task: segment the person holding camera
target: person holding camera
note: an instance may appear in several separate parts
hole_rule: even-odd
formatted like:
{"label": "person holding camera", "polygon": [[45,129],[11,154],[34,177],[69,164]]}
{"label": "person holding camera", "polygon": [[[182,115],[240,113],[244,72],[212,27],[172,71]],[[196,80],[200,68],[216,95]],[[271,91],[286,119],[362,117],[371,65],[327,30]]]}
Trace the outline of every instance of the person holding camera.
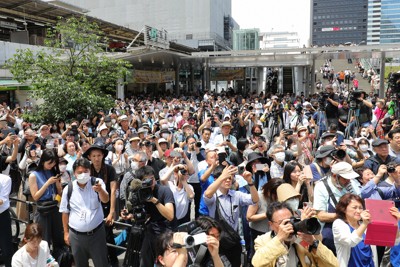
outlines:
{"label": "person holding camera", "polygon": [[[90,172],[91,166],[89,161],[85,158],[80,158],[75,161],[73,165],[74,174],[77,179],[71,182],[64,188],[62,196],[59,210],[62,215],[62,220],[64,232],[64,242],[71,247],[76,267],[88,266],[88,261],[91,257],[95,266],[108,266],[106,239],[106,233],[103,222],[104,215],[101,203],[109,203],[109,195],[106,189],[106,186],[102,179],[91,177]],[[59,236],[61,231],[56,235]]]}
{"label": "person holding camera", "polygon": [[[385,139],[376,139],[372,141],[372,145],[373,149],[376,154],[372,156],[365,160],[364,167],[371,169],[374,173],[378,173],[379,166],[383,164],[386,165],[391,162],[393,162],[400,163],[400,158],[398,157],[394,157],[389,155],[389,142]],[[386,179],[388,174],[384,174],[382,178],[382,179]]]}
{"label": "person holding camera", "polygon": [[[156,183],[155,172],[153,168],[149,166],[144,166],[136,171],[135,175],[137,179],[142,181],[150,180],[152,181],[151,188],[153,196],[144,202],[145,210],[149,218],[148,223],[145,227],[141,250],[141,262],[140,266],[153,266],[156,259],[155,244],[156,236],[166,231],[167,229],[172,230],[175,225],[175,203],[173,194],[171,190],[168,186],[160,185]],[[123,215],[122,218],[125,219],[128,215]]]}
{"label": "person holding camera", "polygon": [[225,147],[226,150],[228,155],[233,152],[237,151],[237,138],[230,134],[230,132],[232,128],[232,124],[228,121],[224,121],[221,125],[221,134],[217,135],[214,140],[214,144],[218,147]]}
{"label": "person holding camera", "polygon": [[[188,167],[182,164],[180,164],[171,167],[165,174],[160,180],[161,184],[168,186],[171,190],[173,194],[175,202],[177,224],[180,225],[186,223],[190,221],[190,204],[195,196],[194,190],[192,185],[188,184],[188,180],[189,176]],[[172,182],[169,178],[172,174],[174,178],[173,178]]]}
{"label": "person holding camera", "polygon": [[333,124],[337,124],[338,122],[338,115],[339,97],[338,95],[334,93],[333,89],[332,84],[325,85],[326,95],[327,96],[325,101],[326,105],[325,110],[327,121],[327,125]]}
{"label": "person holding camera", "polygon": [[[293,212],[286,203],[274,202],[268,206],[267,215],[269,226],[271,231],[260,236],[255,241],[255,253],[252,260],[253,267],[264,266],[269,266],[271,267],[278,266],[339,266],[336,258],[332,252],[321,242],[312,235],[299,232],[295,234],[293,225],[290,221],[293,216]],[[296,238],[296,234],[303,241],[308,245],[308,249],[299,244],[294,242]]]}
{"label": "person holding camera", "polygon": [[[215,168],[213,174],[216,179],[206,190],[203,195],[204,202],[207,206],[209,211],[210,217],[224,221],[231,227],[233,231],[238,231],[240,211],[240,207],[256,204],[259,200],[258,193],[252,181],[252,174],[246,170],[242,175],[248,185],[250,190],[250,194],[244,193],[240,191],[236,191],[231,189],[236,174],[238,169],[234,166],[226,166],[220,165]],[[240,258],[236,258],[241,255],[237,253],[231,253],[231,255],[226,254],[233,266],[237,266],[240,262]],[[237,248],[240,252],[240,244],[236,244],[231,249],[235,252]]]}

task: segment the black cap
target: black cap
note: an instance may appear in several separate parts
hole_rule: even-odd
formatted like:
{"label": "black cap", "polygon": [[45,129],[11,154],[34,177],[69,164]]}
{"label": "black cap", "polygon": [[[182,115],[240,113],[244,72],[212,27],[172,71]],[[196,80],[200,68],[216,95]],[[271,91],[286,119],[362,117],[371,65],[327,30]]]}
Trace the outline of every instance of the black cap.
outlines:
{"label": "black cap", "polygon": [[321,159],[330,155],[335,149],[335,147],[330,145],[325,145],[327,146],[321,146],[319,150],[318,149],[315,155],[315,158],[320,159]]}
{"label": "black cap", "polygon": [[383,144],[387,144],[389,143],[388,140],[384,139],[375,139],[374,141],[373,139],[372,146],[375,147],[379,146]]}

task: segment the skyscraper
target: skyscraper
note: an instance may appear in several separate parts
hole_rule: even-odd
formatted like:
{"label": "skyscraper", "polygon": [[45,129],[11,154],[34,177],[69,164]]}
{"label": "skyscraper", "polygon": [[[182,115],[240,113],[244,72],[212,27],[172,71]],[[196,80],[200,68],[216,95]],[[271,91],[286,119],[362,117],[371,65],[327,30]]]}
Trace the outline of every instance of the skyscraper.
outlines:
{"label": "skyscraper", "polygon": [[[335,44],[333,45],[343,44],[349,42],[357,44],[362,42],[366,42],[367,38],[368,3],[368,0],[313,0],[312,13],[312,44],[321,46]],[[394,2],[398,2],[395,0],[391,1]]]}

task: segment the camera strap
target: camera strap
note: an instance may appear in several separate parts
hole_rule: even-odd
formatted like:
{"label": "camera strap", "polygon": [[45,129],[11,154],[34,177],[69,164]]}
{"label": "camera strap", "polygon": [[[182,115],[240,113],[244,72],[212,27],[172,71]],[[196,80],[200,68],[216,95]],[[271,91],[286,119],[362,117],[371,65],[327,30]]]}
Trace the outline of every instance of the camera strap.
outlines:
{"label": "camera strap", "polygon": [[330,177],[327,176],[321,179],[325,186],[328,192],[330,199],[333,201],[335,208],[337,204],[337,201],[329,185],[328,186],[328,181],[326,180]]}

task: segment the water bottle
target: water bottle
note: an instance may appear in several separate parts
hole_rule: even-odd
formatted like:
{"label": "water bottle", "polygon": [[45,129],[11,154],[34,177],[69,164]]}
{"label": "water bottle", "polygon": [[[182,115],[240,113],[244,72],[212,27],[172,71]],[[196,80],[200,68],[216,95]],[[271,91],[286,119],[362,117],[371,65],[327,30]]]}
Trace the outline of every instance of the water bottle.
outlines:
{"label": "water bottle", "polygon": [[242,267],[246,267],[248,266],[247,263],[247,253],[245,240],[242,239],[240,242],[240,243],[242,247],[241,259]]}

